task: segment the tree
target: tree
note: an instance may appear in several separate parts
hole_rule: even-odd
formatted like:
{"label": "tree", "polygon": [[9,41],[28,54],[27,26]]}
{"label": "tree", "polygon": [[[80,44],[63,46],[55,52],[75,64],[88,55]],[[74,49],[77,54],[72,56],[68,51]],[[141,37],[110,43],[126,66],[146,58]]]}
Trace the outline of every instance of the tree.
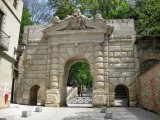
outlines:
{"label": "tree", "polygon": [[92,87],[92,78],[90,70],[89,64],[85,62],[78,62],[74,64],[73,64],[70,69],[69,72],[68,78],[67,82],[68,80],[68,85],[70,85],[70,82],[73,77],[76,77],[77,80],[79,85],[82,86],[88,87]]}
{"label": "tree", "polygon": [[111,18],[116,19],[127,18],[129,14],[131,6],[126,0],[48,0],[51,7],[52,8],[56,10],[55,15],[58,15],[60,19],[64,19],[67,15],[73,13],[73,10],[77,7],[79,7],[80,8],[82,13],[89,17],[93,17],[95,16],[97,12],[101,13],[103,18],[108,19],[106,18],[111,19]]}
{"label": "tree", "polygon": [[52,19],[53,10],[55,9],[53,9],[51,10],[46,1],[38,0],[24,0],[24,6],[30,11],[31,15],[31,17],[30,17],[32,22],[34,22],[34,24],[39,24],[50,23]]}
{"label": "tree", "polygon": [[135,25],[137,33],[138,34],[142,35],[151,34],[160,34],[160,16],[159,12],[160,8],[160,1],[158,0],[141,0],[143,1],[138,1],[136,2],[135,13],[137,15],[137,19],[135,19]]}
{"label": "tree", "polygon": [[55,14],[54,15],[59,17],[60,19],[64,19],[67,15],[71,15],[76,7],[77,3],[76,0],[48,0],[48,6],[49,4],[51,8],[55,10]]}
{"label": "tree", "polygon": [[23,38],[24,26],[31,25],[32,23],[31,18],[30,20],[31,15],[29,11],[25,6],[23,9],[21,24],[20,29],[19,42],[20,44],[22,42]]}
{"label": "tree", "polygon": [[81,2],[81,7],[83,11],[87,11],[85,12],[91,15],[92,16],[96,16],[94,15],[98,12],[97,11],[101,13],[102,17],[105,19],[115,19],[128,18],[129,11],[131,7],[131,5],[125,0],[85,0],[87,1],[80,0]]}

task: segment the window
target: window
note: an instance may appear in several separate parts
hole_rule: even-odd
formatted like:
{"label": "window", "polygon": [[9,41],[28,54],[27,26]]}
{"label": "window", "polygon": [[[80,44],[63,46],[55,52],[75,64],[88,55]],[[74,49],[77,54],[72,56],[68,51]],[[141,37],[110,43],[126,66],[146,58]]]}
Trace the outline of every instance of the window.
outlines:
{"label": "window", "polygon": [[3,15],[4,15],[0,10],[0,31],[2,27]]}
{"label": "window", "polygon": [[18,0],[14,0],[13,5],[15,9],[17,6]]}

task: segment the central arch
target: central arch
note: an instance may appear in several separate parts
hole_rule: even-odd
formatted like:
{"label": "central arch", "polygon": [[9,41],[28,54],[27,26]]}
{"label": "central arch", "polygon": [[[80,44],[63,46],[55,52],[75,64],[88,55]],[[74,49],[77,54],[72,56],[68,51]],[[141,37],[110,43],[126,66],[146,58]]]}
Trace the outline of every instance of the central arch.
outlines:
{"label": "central arch", "polygon": [[[89,60],[84,59],[86,58],[80,57],[75,57],[71,58],[65,63],[63,76],[61,85],[64,87],[61,87],[60,93],[61,91],[60,96],[61,94],[60,98],[61,102],[60,100],[60,106],[67,106],[66,100],[67,96],[67,81],[69,73],[69,70],[72,65],[78,62],[86,62],[90,65],[88,61]],[[91,76],[92,74],[91,70],[90,68]]]}

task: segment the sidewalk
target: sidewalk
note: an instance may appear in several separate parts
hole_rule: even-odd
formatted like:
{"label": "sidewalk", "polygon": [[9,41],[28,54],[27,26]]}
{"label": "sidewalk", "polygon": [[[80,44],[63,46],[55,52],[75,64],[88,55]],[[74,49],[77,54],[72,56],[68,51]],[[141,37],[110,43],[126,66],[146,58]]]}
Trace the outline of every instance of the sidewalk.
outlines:
{"label": "sidewalk", "polygon": [[[61,107],[57,108],[47,107],[43,107],[43,111],[41,112],[34,112],[35,106],[28,106],[22,105],[12,104],[10,108],[4,109],[0,109],[0,118],[4,116],[12,115],[15,116],[15,120],[104,120],[104,117],[105,113],[100,113],[100,108],[87,108]],[[129,108],[121,107],[113,107],[111,108],[107,108],[107,111],[113,113],[113,120],[160,120],[160,116],[154,114],[150,112],[144,110],[140,108],[134,107],[127,107]],[[28,109],[32,110],[32,116],[31,116],[27,118],[21,117],[22,113],[22,110],[28,110]]]}

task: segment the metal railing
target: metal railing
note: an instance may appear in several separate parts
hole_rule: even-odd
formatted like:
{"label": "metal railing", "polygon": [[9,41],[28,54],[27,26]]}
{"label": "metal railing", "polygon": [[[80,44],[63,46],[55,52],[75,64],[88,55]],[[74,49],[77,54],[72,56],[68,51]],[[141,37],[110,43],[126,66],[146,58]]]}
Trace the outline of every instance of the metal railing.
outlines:
{"label": "metal railing", "polygon": [[0,30],[0,50],[7,51],[8,51],[9,44],[10,40],[10,36],[5,33],[4,31]]}
{"label": "metal railing", "polygon": [[92,102],[92,98],[90,97],[75,97],[66,102],[69,104],[91,104]]}

